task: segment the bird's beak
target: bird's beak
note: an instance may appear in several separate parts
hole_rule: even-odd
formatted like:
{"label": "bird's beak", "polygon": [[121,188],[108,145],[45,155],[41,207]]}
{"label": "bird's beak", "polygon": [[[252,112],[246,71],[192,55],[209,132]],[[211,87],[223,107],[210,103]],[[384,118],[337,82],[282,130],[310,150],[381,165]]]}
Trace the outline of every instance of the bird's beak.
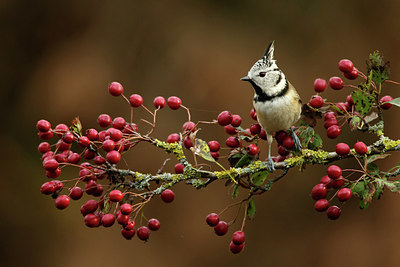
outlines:
{"label": "bird's beak", "polygon": [[246,76],[239,79],[242,81],[250,81],[251,80],[249,76]]}

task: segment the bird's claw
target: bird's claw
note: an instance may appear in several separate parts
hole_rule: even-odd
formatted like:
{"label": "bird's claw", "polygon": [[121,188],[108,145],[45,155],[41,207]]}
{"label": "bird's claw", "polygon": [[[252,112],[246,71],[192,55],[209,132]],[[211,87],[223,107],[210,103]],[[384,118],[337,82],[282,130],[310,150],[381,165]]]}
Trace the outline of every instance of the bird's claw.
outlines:
{"label": "bird's claw", "polygon": [[268,157],[267,165],[269,172],[274,172],[275,170],[274,163],[271,157]]}
{"label": "bird's claw", "polygon": [[296,151],[301,151],[302,147],[301,143],[297,135],[294,131],[294,130],[291,129],[291,131],[290,129],[291,133],[295,146]]}

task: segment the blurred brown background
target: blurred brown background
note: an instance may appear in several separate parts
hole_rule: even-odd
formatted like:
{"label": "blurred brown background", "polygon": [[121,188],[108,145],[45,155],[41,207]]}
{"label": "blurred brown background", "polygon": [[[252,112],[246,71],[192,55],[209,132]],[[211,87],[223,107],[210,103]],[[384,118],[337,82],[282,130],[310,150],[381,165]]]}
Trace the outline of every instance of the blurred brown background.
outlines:
{"label": "blurred brown background", "polygon": [[[399,266],[400,234],[400,197],[387,192],[366,211],[359,210],[355,199],[346,204],[339,221],[329,221],[325,215],[314,211],[310,191],[324,173],[326,167],[311,167],[301,174],[294,169],[269,192],[256,199],[258,213],[255,220],[246,224],[246,249],[238,255],[232,255],[228,250],[231,234],[241,226],[236,223],[225,237],[217,237],[203,220],[208,213],[221,210],[231,202],[229,189],[217,183],[199,192],[183,184],[176,187],[176,200],[169,206],[156,199],[145,210],[146,217],[158,217],[162,224],[161,230],[151,235],[150,242],[126,241],[120,236],[119,227],[92,229],[85,227],[79,211],[82,200],[74,202],[64,211],[55,210],[52,199],[39,194],[40,185],[46,181],[36,146],[40,142],[36,136],[35,124],[38,119],[46,118],[54,125],[69,121],[78,114],[86,128],[96,125],[96,117],[102,113],[129,118],[129,109],[122,99],[110,97],[106,89],[109,82],[118,80],[124,85],[126,94],[140,93],[149,107],[155,96],[179,95],[192,112],[193,120],[213,120],[221,110],[227,109],[243,116],[245,126],[251,123],[249,116],[253,91],[249,84],[238,81],[262,54],[270,40],[276,40],[275,53],[279,64],[306,102],[313,93],[312,84],[316,77],[328,78],[339,73],[336,63],[342,58],[351,58],[359,69],[365,70],[365,60],[371,51],[379,48],[391,62],[393,80],[400,80],[400,22],[399,18],[400,2],[395,0],[371,1],[297,1],[293,0],[277,1],[182,1],[36,1],[4,0],[0,3],[1,38],[0,47],[1,112],[2,116],[1,191],[1,244],[0,265],[5,266],[260,266]],[[146,172],[156,172],[167,155],[147,146],[142,146],[130,153],[127,159],[130,168]],[[164,109],[155,136],[165,138],[171,132],[178,131],[185,120],[185,112]],[[394,138],[399,138],[396,117],[398,110],[386,113],[386,132]],[[225,135],[220,127],[204,127],[200,137],[207,140],[215,138],[223,142]],[[343,100],[348,95],[345,91],[334,94],[329,89],[323,96],[335,101]],[[345,141],[352,145],[360,136],[352,136],[346,129],[336,141]],[[398,162],[398,156],[394,155],[390,160],[380,165],[387,168]],[[398,97],[398,87],[387,85],[387,93]],[[354,161],[339,163],[344,167],[354,167]],[[332,149],[335,142],[330,142],[326,148]],[[375,140],[366,136],[367,141]]]}

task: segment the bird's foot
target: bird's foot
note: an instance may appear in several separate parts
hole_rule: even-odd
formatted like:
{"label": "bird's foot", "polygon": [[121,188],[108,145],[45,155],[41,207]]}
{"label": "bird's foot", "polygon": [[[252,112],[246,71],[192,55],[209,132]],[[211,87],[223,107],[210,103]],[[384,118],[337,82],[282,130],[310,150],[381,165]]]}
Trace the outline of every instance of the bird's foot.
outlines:
{"label": "bird's foot", "polygon": [[274,172],[275,170],[274,166],[274,162],[270,156],[269,158],[268,156],[267,165],[269,172]]}
{"label": "bird's foot", "polygon": [[291,127],[290,132],[292,137],[295,145],[295,150],[297,151],[301,151],[302,147],[301,143],[297,135],[293,129]]}

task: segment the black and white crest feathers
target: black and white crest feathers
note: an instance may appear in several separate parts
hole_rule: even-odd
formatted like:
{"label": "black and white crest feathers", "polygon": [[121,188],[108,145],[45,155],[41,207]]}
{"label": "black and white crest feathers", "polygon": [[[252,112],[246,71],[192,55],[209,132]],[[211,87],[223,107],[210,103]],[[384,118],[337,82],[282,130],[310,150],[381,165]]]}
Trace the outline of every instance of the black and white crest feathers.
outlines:
{"label": "black and white crest feathers", "polygon": [[266,64],[271,65],[272,61],[273,63],[274,51],[274,41],[272,41],[267,48],[262,58],[263,62]]}

